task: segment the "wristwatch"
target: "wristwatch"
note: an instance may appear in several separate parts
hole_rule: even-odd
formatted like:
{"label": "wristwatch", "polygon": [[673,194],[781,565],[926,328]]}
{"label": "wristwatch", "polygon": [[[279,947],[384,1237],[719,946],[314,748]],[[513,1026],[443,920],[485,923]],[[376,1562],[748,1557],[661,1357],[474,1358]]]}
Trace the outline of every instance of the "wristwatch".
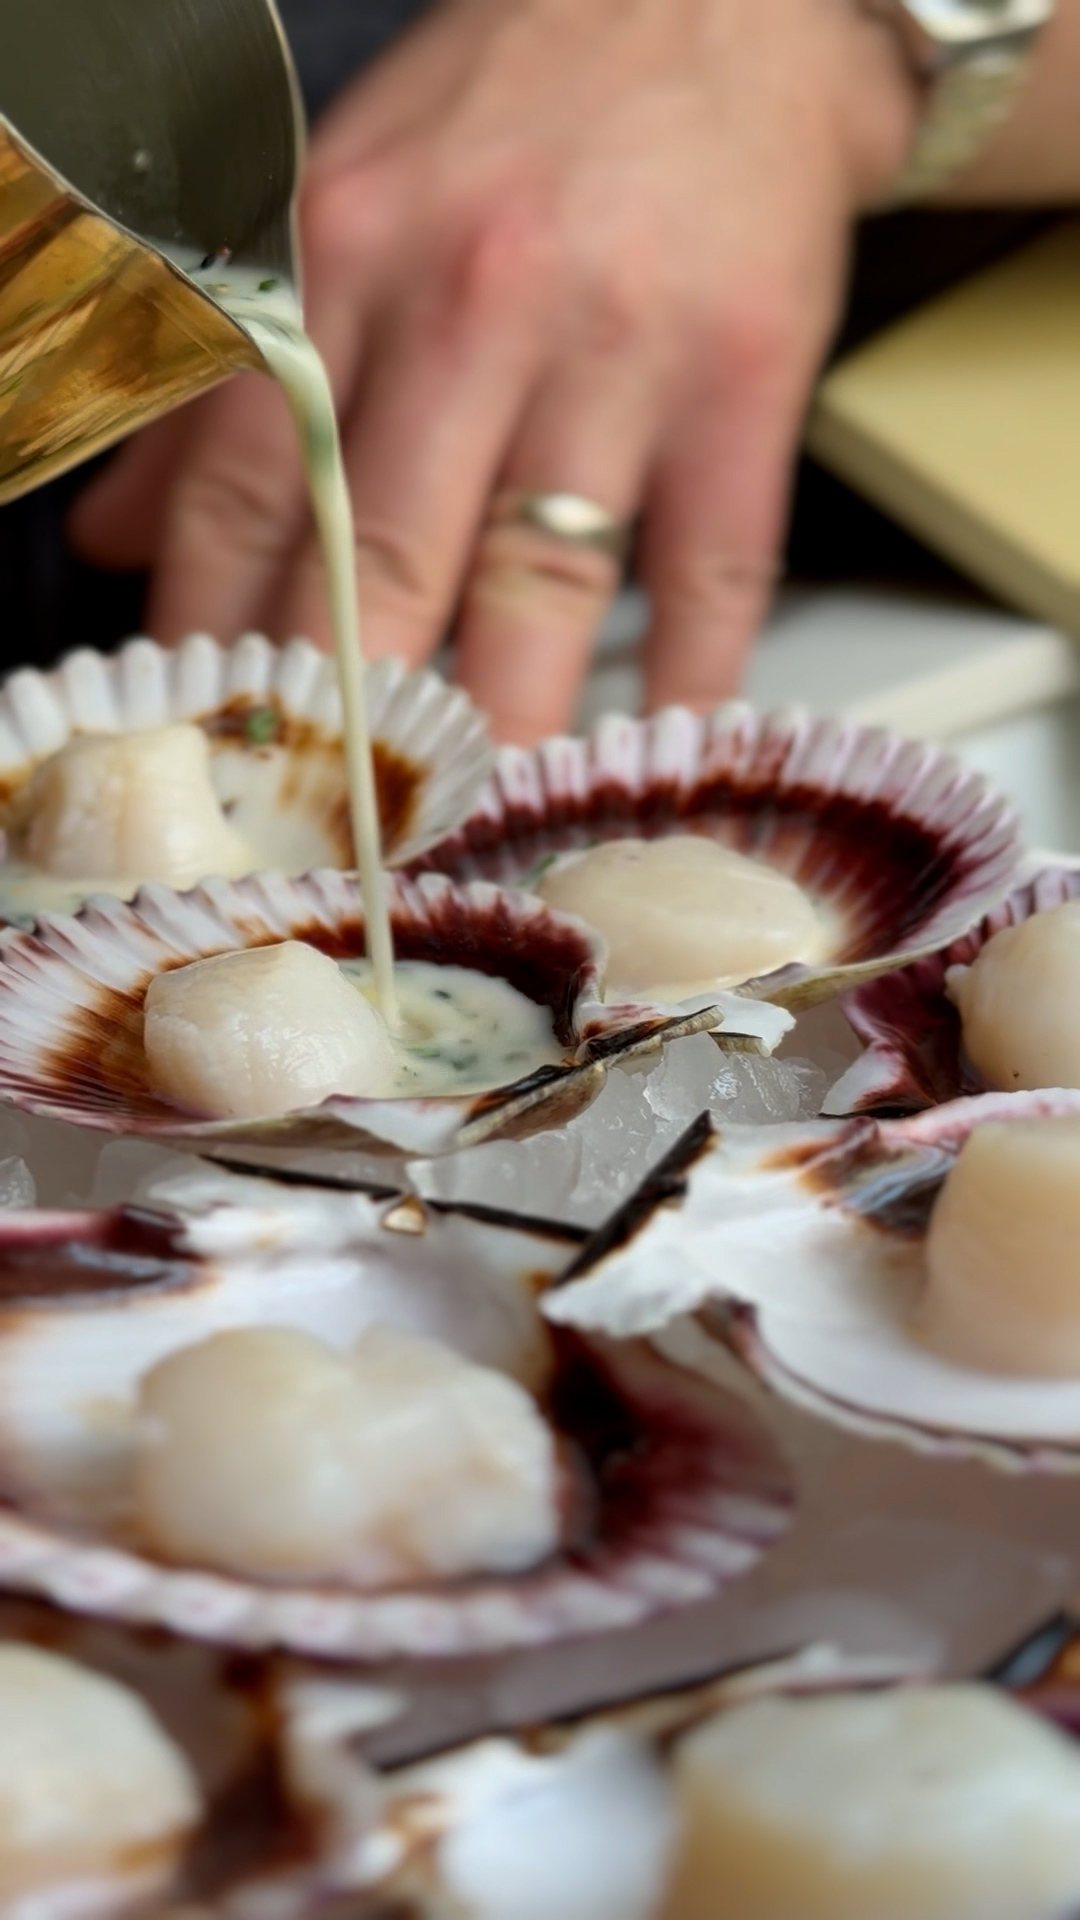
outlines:
{"label": "wristwatch", "polygon": [[1023,82],[1037,37],[1054,12],[1055,0],[864,0],[864,10],[891,23],[902,39],[905,53],[924,91],[923,117],[913,151],[887,195],[887,204],[894,205],[923,199],[973,159],[1008,112]]}

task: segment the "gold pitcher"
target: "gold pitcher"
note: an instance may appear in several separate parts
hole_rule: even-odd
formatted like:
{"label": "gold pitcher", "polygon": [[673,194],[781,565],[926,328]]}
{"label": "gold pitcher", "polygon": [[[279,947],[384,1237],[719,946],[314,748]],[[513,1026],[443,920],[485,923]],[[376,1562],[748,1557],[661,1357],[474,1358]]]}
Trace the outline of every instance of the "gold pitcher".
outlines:
{"label": "gold pitcher", "polygon": [[0,502],[25,492],[240,369],[265,365],[242,325],[222,310],[212,293],[215,262],[253,272],[261,284],[296,283],[293,202],[303,143],[303,123],[294,71],[272,0],[0,0]]}

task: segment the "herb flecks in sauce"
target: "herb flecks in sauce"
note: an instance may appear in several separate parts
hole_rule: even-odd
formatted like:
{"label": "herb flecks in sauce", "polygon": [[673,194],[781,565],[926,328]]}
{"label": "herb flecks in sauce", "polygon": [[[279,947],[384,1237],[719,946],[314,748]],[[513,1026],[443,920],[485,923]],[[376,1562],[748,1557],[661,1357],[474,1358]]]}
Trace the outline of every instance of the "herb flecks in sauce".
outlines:
{"label": "herb flecks in sauce", "polygon": [[[394,1037],[398,1058],[396,1093],[419,1095],[479,1093],[503,1086],[541,1067],[560,1064],[564,1053],[555,1039],[549,1010],[535,1004],[503,980],[462,967],[437,965],[422,961],[398,961],[396,971],[401,1021]],[[374,999],[371,967],[366,960],[344,962],[343,971],[365,997]]]}

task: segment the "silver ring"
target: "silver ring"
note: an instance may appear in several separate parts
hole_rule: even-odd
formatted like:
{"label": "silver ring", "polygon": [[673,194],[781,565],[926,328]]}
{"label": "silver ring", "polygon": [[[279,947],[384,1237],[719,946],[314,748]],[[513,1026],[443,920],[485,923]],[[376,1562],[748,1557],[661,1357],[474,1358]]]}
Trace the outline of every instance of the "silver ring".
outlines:
{"label": "silver ring", "polygon": [[492,497],[487,525],[515,525],[535,528],[564,543],[598,550],[621,563],[626,557],[632,540],[633,522],[620,520],[600,504],[586,497],[568,492],[504,488]]}

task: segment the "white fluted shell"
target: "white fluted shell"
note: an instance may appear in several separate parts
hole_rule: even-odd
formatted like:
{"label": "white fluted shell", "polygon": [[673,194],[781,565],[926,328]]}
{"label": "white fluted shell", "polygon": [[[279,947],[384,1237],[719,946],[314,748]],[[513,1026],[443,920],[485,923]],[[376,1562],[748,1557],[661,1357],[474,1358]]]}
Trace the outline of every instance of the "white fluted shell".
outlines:
{"label": "white fluted shell", "polygon": [[[252,851],[251,867],[298,873],[317,867],[354,864],[344,781],[340,699],[333,660],[302,639],[278,648],[259,634],[248,634],[226,648],[204,634],[194,634],[169,650],[146,638],[132,639],[111,656],[80,648],[47,672],[21,667],[0,684],[0,826],[9,818],[36,767],[80,733],[125,734],[186,721],[200,726],[209,741],[211,781],[230,825]],[[463,693],[429,671],[409,671],[399,659],[374,662],[366,674],[385,862],[396,867],[415,859],[459,824],[473,806],[491,769],[493,753],[481,716]],[[23,885],[10,901],[10,918],[24,920],[35,904]],[[55,882],[42,896],[41,911],[56,907]],[[71,907],[88,893],[72,882]],[[4,867],[0,863],[0,911],[4,911]]]}

